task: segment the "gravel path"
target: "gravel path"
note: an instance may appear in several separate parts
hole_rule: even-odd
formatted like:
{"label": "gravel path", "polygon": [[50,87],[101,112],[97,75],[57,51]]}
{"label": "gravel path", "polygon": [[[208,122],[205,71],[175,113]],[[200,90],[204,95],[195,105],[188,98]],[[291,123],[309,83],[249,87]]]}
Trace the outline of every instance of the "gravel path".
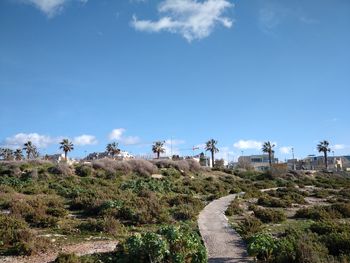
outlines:
{"label": "gravel path", "polygon": [[97,253],[102,253],[111,252],[115,249],[118,242],[116,241],[90,241],[92,242],[87,242],[66,246],[62,248],[58,251],[52,251],[47,253],[29,257],[0,257],[0,262],[3,263],[47,263],[51,262],[55,260],[59,253],[74,253],[80,256],[85,255]]}
{"label": "gravel path", "polygon": [[252,259],[248,257],[245,244],[241,237],[229,226],[228,221],[224,213],[230,203],[236,196],[236,194],[232,194],[213,201],[204,208],[199,215],[198,224],[200,232],[208,252],[209,263],[223,263],[252,262]]}

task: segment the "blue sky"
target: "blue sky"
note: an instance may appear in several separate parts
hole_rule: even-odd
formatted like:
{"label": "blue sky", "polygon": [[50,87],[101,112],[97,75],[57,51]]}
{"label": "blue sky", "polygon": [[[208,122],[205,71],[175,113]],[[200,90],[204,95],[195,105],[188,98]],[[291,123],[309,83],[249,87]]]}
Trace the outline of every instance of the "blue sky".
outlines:
{"label": "blue sky", "polygon": [[297,157],[314,154],[317,141],[329,139],[336,154],[350,154],[350,120],[348,107],[350,94],[350,0],[309,0],[305,1],[271,0],[163,0],[2,0],[0,4],[0,77],[1,104],[0,123],[0,145],[15,147],[29,138],[39,146],[42,153],[58,153],[57,141],[64,137],[70,138],[76,145],[73,156],[82,156],[89,151],[103,151],[109,141],[118,140],[122,148],[136,154],[150,154],[150,143],[156,140],[173,140],[173,153],[190,154],[192,145],[199,145],[212,137],[218,140],[222,157],[232,159],[242,154],[260,153],[260,143],[267,140],[277,142],[276,154],[282,159],[291,157],[290,147],[294,146]]}

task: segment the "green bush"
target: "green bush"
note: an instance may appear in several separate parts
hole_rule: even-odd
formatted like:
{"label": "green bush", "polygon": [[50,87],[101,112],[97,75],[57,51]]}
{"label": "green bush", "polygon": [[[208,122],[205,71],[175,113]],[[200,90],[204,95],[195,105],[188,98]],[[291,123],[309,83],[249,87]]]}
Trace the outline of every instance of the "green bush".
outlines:
{"label": "green bush", "polygon": [[327,220],[341,217],[341,214],[338,212],[334,210],[332,210],[328,207],[316,206],[317,207],[302,208],[296,211],[295,218],[302,218],[316,220]]}
{"label": "green bush", "polygon": [[124,233],[124,226],[117,220],[113,217],[109,216],[107,216],[100,219],[96,219],[90,218],[84,222],[83,222],[79,225],[79,229],[82,231],[91,232],[102,232],[107,233],[113,235],[119,235]]}
{"label": "green bush", "polygon": [[347,218],[349,218],[350,216],[350,203],[335,203],[337,204],[332,204],[330,208],[335,211],[339,212],[342,216],[342,217]]}
{"label": "green bush", "polygon": [[201,263],[207,262],[207,256],[205,246],[202,244],[201,239],[197,233],[192,231],[188,228],[183,228],[172,226],[166,226],[159,230],[160,234],[165,237],[169,245],[169,252],[167,256],[167,261],[170,262],[184,263],[186,262]]}
{"label": "green bush", "polygon": [[25,219],[29,223],[33,226],[38,227],[49,227],[56,226],[59,219],[64,217],[67,215],[67,211],[64,207],[64,204],[62,199],[56,196],[42,195],[37,195],[39,196],[30,197],[20,200],[12,200],[9,207],[11,211],[14,215],[19,216]]}
{"label": "green bush", "polygon": [[261,230],[262,222],[258,219],[254,217],[250,216],[249,217],[245,217],[243,220],[238,223],[238,228],[237,230],[241,236],[242,236],[246,239],[257,233]]}
{"label": "green bush", "polygon": [[81,263],[81,262],[78,256],[75,254],[74,253],[72,254],[61,253],[61,255],[60,253],[56,259],[55,259],[54,263]]}
{"label": "green bush", "polygon": [[285,214],[282,210],[266,209],[255,208],[254,211],[254,215],[258,218],[264,223],[279,223],[285,220],[286,219],[286,215]]}
{"label": "green bush", "polygon": [[270,234],[266,233],[262,233],[255,235],[251,238],[250,239],[248,245],[248,251],[249,255],[253,256],[260,260],[262,260],[266,262],[269,262],[272,258],[274,253],[278,247],[277,248],[277,243],[275,238]]}
{"label": "green bush", "polygon": [[158,234],[149,232],[142,234],[136,234],[130,237],[122,244],[118,246],[118,248],[120,255],[124,260],[126,262],[136,263],[151,262],[157,263],[163,262],[168,252],[169,247],[167,243],[163,237]]}
{"label": "green bush", "polygon": [[83,177],[87,177],[92,176],[93,172],[93,170],[91,166],[87,165],[77,165],[79,166],[75,167],[75,171],[76,175]]}
{"label": "green bush", "polygon": [[165,226],[156,233],[150,232],[142,234],[136,234],[130,237],[124,242],[118,245],[118,249],[119,259],[123,262],[139,263],[158,262],[181,263],[191,262],[196,263],[203,263],[207,262],[207,257],[205,248],[197,234],[186,228],[183,228],[171,226]]}
{"label": "green bush", "polygon": [[323,236],[321,240],[323,241],[328,249],[330,254],[336,256],[338,256],[342,254],[349,255],[350,253],[350,234],[349,232],[345,232],[339,233],[334,232]]}
{"label": "green bush", "polygon": [[172,214],[173,214],[174,219],[180,221],[190,220],[194,220],[195,219],[197,214],[196,212],[191,205],[188,205],[184,204],[176,207]]}
{"label": "green bush", "polygon": [[275,208],[277,207],[286,208],[291,206],[291,202],[289,200],[285,200],[276,198],[272,198],[268,196],[264,196],[259,198],[257,204],[263,206],[269,207],[273,207]]}
{"label": "green bush", "polygon": [[243,213],[243,209],[240,206],[240,204],[238,200],[236,199],[234,199],[229,205],[226,210],[225,213],[226,216],[232,216],[236,214],[237,215],[239,215]]}
{"label": "green bush", "polygon": [[23,255],[30,255],[42,250],[45,250],[47,246],[46,242],[42,239],[36,237],[28,227],[27,223],[21,219],[6,215],[0,215],[0,254]]}

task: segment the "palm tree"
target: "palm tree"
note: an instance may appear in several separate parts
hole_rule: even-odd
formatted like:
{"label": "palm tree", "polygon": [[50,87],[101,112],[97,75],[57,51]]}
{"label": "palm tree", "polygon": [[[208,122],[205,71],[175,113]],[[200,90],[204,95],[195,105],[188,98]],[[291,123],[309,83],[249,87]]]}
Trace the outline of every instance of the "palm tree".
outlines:
{"label": "palm tree", "polygon": [[67,160],[67,156],[68,152],[72,151],[74,148],[74,146],[72,142],[71,142],[67,139],[63,139],[60,143],[60,149],[62,149],[64,153],[66,162]]}
{"label": "palm tree", "polygon": [[15,150],[14,154],[15,160],[20,161],[22,160],[24,156],[23,157],[22,149],[19,148]]}
{"label": "palm tree", "polygon": [[269,141],[263,143],[262,150],[263,152],[268,154],[269,158],[269,164],[271,168],[272,165],[272,159],[274,154],[274,150],[273,149],[275,146],[275,144],[273,144]]}
{"label": "palm tree", "polygon": [[23,150],[25,151],[27,155],[27,159],[28,159],[32,158],[30,157],[33,156],[36,151],[37,153],[36,146],[30,141],[29,141],[25,143],[24,146]]}
{"label": "palm tree", "polygon": [[330,147],[329,146],[329,142],[325,140],[323,141],[322,141],[317,145],[317,149],[320,153],[323,152],[324,156],[325,167],[327,171],[328,168],[328,155],[327,153],[331,151]]}
{"label": "palm tree", "polygon": [[115,142],[107,144],[106,149],[107,154],[112,156],[113,159],[115,155],[120,153],[120,149],[118,147],[118,143]]}
{"label": "palm tree", "polygon": [[12,154],[14,154],[13,150],[12,150],[8,148],[1,148],[0,151],[0,155],[3,159],[4,160],[8,161],[13,160],[14,155]]}
{"label": "palm tree", "polygon": [[214,154],[218,152],[219,152],[219,150],[216,146],[218,142],[219,141],[213,140],[215,139],[210,139],[210,140],[206,142],[205,150],[211,152],[212,166],[214,166]]}
{"label": "palm tree", "polygon": [[163,141],[157,141],[152,145],[152,149],[153,153],[156,153],[157,155],[157,159],[161,158],[160,157],[160,153],[164,153],[165,151],[164,144],[166,143]]}

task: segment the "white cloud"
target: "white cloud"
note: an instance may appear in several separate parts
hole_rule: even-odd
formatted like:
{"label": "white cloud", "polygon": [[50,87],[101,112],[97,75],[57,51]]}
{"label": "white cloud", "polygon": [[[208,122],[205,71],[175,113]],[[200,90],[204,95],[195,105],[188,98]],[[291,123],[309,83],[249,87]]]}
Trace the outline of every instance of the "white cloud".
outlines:
{"label": "white cloud", "polygon": [[[64,5],[68,2],[73,1],[71,0],[21,0],[21,2],[28,4],[30,4],[34,6],[40,10],[44,13],[49,17],[52,17],[63,10]],[[89,0],[76,0],[84,4]]]}
{"label": "white cloud", "polygon": [[226,0],[208,0],[201,2],[194,0],[165,0],[158,6],[158,12],[163,15],[158,21],[144,20],[138,20],[135,15],[131,23],[134,28],[139,31],[156,32],[166,31],[182,35],[189,42],[195,39],[202,39],[209,36],[213,31],[216,25],[220,24],[227,28],[231,28],[234,22],[229,18],[222,15],[229,8],[233,7],[233,4]]}
{"label": "white cloud", "polygon": [[84,135],[78,136],[73,139],[73,143],[76,145],[80,146],[91,145],[97,144],[98,142],[95,136],[89,135]]}
{"label": "white cloud", "polygon": [[17,148],[22,147],[24,143],[30,141],[36,146],[39,148],[45,148],[49,146],[50,144],[57,143],[59,139],[57,138],[53,138],[49,136],[45,135],[41,135],[37,133],[28,133],[30,134],[23,133],[19,133],[10,137],[6,138],[4,142],[3,143],[4,146],[11,148]]}
{"label": "white cloud", "polygon": [[282,146],[284,147],[280,147],[280,149],[279,149],[282,154],[291,154],[292,150],[293,147],[291,146]]}
{"label": "white cloud", "polygon": [[233,147],[244,150],[245,149],[255,149],[260,150],[262,148],[263,142],[252,140],[240,140],[232,145],[235,146]]}
{"label": "white cloud", "polygon": [[122,136],[125,131],[125,129],[123,128],[119,128],[112,130],[112,131],[109,135],[109,137],[108,135],[109,140],[120,140]]}
{"label": "white cloud", "polygon": [[140,138],[136,136],[123,136],[123,135],[126,131],[126,129],[122,128],[119,128],[112,130],[108,137],[110,141],[115,140],[123,144],[127,145],[131,145],[136,144],[140,142]]}
{"label": "white cloud", "polygon": [[331,147],[333,151],[334,150],[342,150],[346,148],[346,145],[342,144],[336,144]]}

